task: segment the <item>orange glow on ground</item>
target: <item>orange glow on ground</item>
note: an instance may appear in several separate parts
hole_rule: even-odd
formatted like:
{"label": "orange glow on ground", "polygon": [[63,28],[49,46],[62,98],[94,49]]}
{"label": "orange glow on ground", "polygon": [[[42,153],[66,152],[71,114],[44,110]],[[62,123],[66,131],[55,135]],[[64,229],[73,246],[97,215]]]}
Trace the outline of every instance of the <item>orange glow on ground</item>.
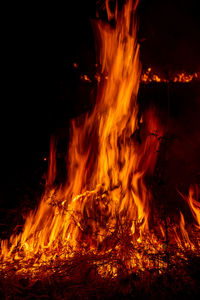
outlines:
{"label": "orange glow on ground", "polygon": [[[99,80],[96,104],[92,111],[72,121],[71,126],[71,136],[68,153],[67,171],[68,177],[65,185],[55,185],[56,169],[56,148],[55,141],[51,139],[49,165],[49,169],[46,184],[46,189],[38,208],[27,216],[22,232],[17,235],[12,235],[9,240],[2,240],[0,256],[1,262],[0,269],[8,273],[15,266],[17,275],[40,276],[46,276],[50,273],[57,272],[59,266],[78,257],[88,255],[92,257],[98,274],[103,277],[117,277],[122,267],[130,273],[134,270],[142,270],[158,268],[159,272],[167,268],[166,247],[170,247],[170,241],[174,244],[177,250],[172,259],[176,262],[176,255],[184,256],[185,249],[198,252],[200,247],[199,237],[195,243],[187,228],[183,214],[180,210],[180,222],[172,225],[168,224],[168,233],[164,221],[158,218],[152,230],[150,223],[151,216],[156,213],[152,209],[152,195],[145,179],[153,174],[156,164],[159,149],[165,129],[161,125],[155,109],[151,108],[142,116],[143,128],[140,133],[141,143],[133,135],[138,129],[139,122],[137,96],[141,78],[141,65],[139,59],[139,46],[136,39],[137,27],[135,12],[138,2],[129,0],[125,5],[122,11],[111,12],[107,1],[107,8],[108,20],[116,20],[115,28],[100,20],[96,22],[96,31],[100,40],[100,62],[102,75]],[[200,206],[198,200],[199,190],[197,186],[191,186],[188,196],[182,195],[192,212],[198,236],[200,223]],[[142,77],[142,82],[156,81],[164,81],[156,75],[150,75],[151,68]],[[183,75],[175,77],[174,81],[188,82],[193,78]],[[83,80],[90,81],[88,76],[84,75]],[[123,266],[119,266],[118,260],[123,261]],[[78,64],[73,64],[76,69]],[[103,256],[104,262],[100,263]]]}

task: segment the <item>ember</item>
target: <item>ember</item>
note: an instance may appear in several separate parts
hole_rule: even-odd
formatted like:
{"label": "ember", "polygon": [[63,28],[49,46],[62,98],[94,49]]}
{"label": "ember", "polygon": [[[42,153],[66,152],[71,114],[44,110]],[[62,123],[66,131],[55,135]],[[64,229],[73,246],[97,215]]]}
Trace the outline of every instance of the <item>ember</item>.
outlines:
{"label": "ember", "polygon": [[[188,74],[185,72],[179,73],[172,77],[173,78],[168,79],[160,77],[158,74],[153,73],[151,68],[149,68],[141,74],[141,82],[147,84],[153,82],[172,82],[177,83],[175,82],[186,83],[193,81],[199,81],[199,76],[197,72],[196,72],[192,74]],[[82,80],[92,82],[92,80],[86,75],[84,75],[80,77]],[[99,82],[100,82],[101,75],[97,73],[94,78]],[[105,78],[107,79],[107,75]]]}
{"label": "ember", "polygon": [[150,68],[148,68],[147,71],[144,72],[141,77],[141,81],[145,83],[154,82],[180,82],[185,83],[190,82],[194,80],[199,80],[199,78],[198,73],[188,74],[185,72],[184,72],[177,74],[176,75],[169,79],[161,78],[159,75],[152,73],[152,69]]}
{"label": "ember", "polygon": [[[193,224],[186,224],[184,212],[179,212],[179,222],[173,222],[170,217],[159,218],[156,207],[152,210],[153,195],[147,179],[153,176],[156,165],[160,147],[163,141],[166,130],[159,119],[157,110],[151,107],[140,115],[137,99],[138,90],[141,79],[141,66],[139,59],[139,46],[137,42],[137,33],[136,10],[139,0],[134,1],[128,0],[122,10],[111,10],[108,0],[106,3],[108,23],[98,20],[96,24],[96,31],[100,41],[100,59],[101,73],[98,78],[98,91],[95,105],[92,111],[71,121],[71,137],[68,151],[67,178],[65,185],[55,185],[56,171],[56,143],[52,138],[50,147],[49,168],[45,191],[38,208],[27,216],[22,232],[11,236],[9,240],[2,240],[0,256],[1,262],[0,271],[6,277],[12,276],[29,277],[33,282],[37,278],[54,278],[56,274],[64,280],[72,281],[76,276],[76,283],[86,278],[93,280],[99,280],[102,289],[105,279],[121,280],[122,274],[140,276],[146,271],[162,275],[169,267],[175,265],[179,260],[181,267],[188,258],[188,253],[199,255],[200,243],[200,218],[199,189],[198,185],[191,185],[188,196],[179,193],[193,216]],[[166,81],[153,73],[149,70],[142,75],[142,82],[156,81]],[[196,73],[192,75],[187,75],[183,73],[175,77],[173,81],[188,82],[198,77]],[[82,80],[91,81],[87,75],[83,75]],[[131,287],[127,285],[124,294]],[[78,69],[78,64],[74,62],[74,67]],[[116,24],[111,26],[111,22]]]}

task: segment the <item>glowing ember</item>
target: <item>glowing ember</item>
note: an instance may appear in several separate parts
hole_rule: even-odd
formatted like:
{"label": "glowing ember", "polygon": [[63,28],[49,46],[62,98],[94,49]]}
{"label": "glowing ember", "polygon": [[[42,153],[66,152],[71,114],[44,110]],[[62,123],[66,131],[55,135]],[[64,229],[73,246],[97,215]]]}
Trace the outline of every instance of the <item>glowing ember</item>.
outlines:
{"label": "glowing ember", "polygon": [[[141,82],[147,84],[153,82],[171,82],[178,83],[176,82],[183,83],[188,83],[194,81],[199,81],[199,74],[196,72],[192,74],[188,74],[185,72],[179,73],[174,76],[169,80],[159,76],[158,74],[153,73],[151,68],[149,68],[141,74]],[[92,82],[92,79],[89,78],[88,75],[81,75],[81,80],[86,81]],[[101,80],[101,75],[97,73],[94,77],[97,82],[100,82]],[[109,78],[107,77],[109,76],[105,76],[105,79]]]}
{"label": "glowing ember", "polygon": [[145,83],[156,82],[179,82],[186,83],[190,82],[194,80],[198,80],[199,78],[199,77],[198,73],[188,74],[185,72],[180,73],[169,79],[162,78],[158,75],[153,73],[151,68],[148,68],[147,71],[144,72],[141,77],[141,81]]}
{"label": "glowing ember", "polygon": [[88,76],[84,74],[84,75],[81,76],[81,79],[85,81],[91,82],[91,80]]}
{"label": "glowing ember", "polygon": [[[179,248],[189,247],[195,249],[200,246],[199,240],[194,246],[187,232],[183,214],[181,213],[180,225],[174,225],[167,233],[166,224],[158,220],[153,233],[150,223],[152,195],[145,182],[145,178],[153,174],[163,131],[154,109],[149,109],[142,117],[142,128],[140,132],[140,143],[135,136],[139,125],[137,97],[141,73],[141,66],[139,60],[139,48],[136,38],[137,26],[135,16],[135,11],[139,1],[128,1],[122,11],[111,12],[107,1],[108,20],[115,20],[115,27],[98,20],[96,27],[100,40],[100,61],[102,76],[99,82],[96,104],[92,112],[71,122],[71,139],[68,152],[67,179],[65,186],[55,187],[54,183],[56,175],[56,155],[55,142],[51,140],[49,167],[49,171],[46,184],[46,190],[37,210],[30,213],[26,219],[22,233],[18,235],[12,235],[10,239],[1,241],[1,268],[7,270],[15,263],[17,275],[29,273],[33,278],[45,266],[50,267],[43,270],[43,275],[54,271],[57,262],[69,261],[78,255],[92,255],[96,257],[92,262],[96,265],[98,274],[104,277],[109,276],[117,277],[119,270],[117,262],[120,258],[128,271],[137,268],[141,270],[158,267],[160,269],[168,267],[165,257],[167,240],[173,240]],[[192,187],[188,198],[184,197],[188,203],[193,214],[195,220],[200,226],[200,207]],[[151,80],[160,81],[160,78],[154,75]],[[106,263],[98,263],[102,255]],[[90,80],[85,74],[83,80]],[[156,263],[155,254],[158,259]]]}
{"label": "glowing ember", "polygon": [[184,72],[180,74],[178,74],[178,75],[174,77],[173,81],[176,82],[189,82],[193,80],[194,79],[198,79],[199,77],[197,73],[191,74],[187,74]]}

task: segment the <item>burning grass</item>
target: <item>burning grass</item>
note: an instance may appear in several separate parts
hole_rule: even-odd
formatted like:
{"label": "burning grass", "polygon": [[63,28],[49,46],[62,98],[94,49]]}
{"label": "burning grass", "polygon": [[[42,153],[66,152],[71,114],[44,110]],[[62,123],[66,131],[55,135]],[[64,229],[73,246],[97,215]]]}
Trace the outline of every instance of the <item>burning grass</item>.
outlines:
{"label": "burning grass", "polygon": [[[135,15],[138,1],[127,1],[122,10],[118,11],[117,6],[114,12],[109,6],[109,1],[106,1],[108,24],[98,20],[96,30],[100,45],[100,61],[102,77],[99,83],[96,103],[93,110],[71,122],[71,137],[69,145],[67,165],[67,180],[65,184],[56,185],[56,142],[52,139],[50,148],[49,169],[44,194],[38,207],[35,211],[30,212],[20,233],[11,235],[10,239],[2,240],[0,251],[3,298],[53,298],[57,299],[74,298],[86,299],[91,298],[115,298],[135,296],[163,297],[163,291],[157,287],[160,283],[173,294],[174,280],[179,276],[184,287],[175,289],[183,293],[189,281],[196,288],[196,277],[193,281],[189,266],[192,260],[199,262],[200,236],[199,232],[200,222],[199,189],[197,185],[191,186],[188,197],[181,195],[191,212],[196,228],[192,222],[186,225],[184,213],[180,210],[178,214],[178,223],[166,215],[165,205],[163,216],[159,214],[159,210],[153,206],[153,194],[147,180],[153,177],[160,148],[165,130],[155,109],[151,107],[139,115],[137,96],[140,81],[141,67],[139,60],[139,46],[136,39],[137,25]],[[10,286],[12,281],[12,291]]]}
{"label": "burning grass", "polygon": [[177,296],[183,296],[183,299],[188,299],[190,296],[199,295],[199,287],[200,279],[199,275],[200,263],[199,249],[195,250],[186,246],[183,239],[181,247],[171,243],[167,244],[164,240],[157,243],[151,241],[150,235],[144,236],[144,241],[133,243],[132,238],[127,229],[127,221],[122,225],[120,221],[112,238],[109,251],[102,251],[98,249],[97,253],[86,248],[84,244],[80,245],[79,251],[74,252],[70,252],[71,257],[66,258],[67,252],[63,247],[58,252],[58,248],[53,254],[53,259],[42,263],[41,258],[42,253],[37,253],[33,258],[23,262],[23,270],[21,265],[22,261],[14,258],[12,262],[6,264],[6,269],[1,270],[1,279],[0,283],[2,290],[1,295],[3,299],[19,299],[23,298],[28,299],[88,299],[92,298],[97,299],[109,299],[113,298],[120,299],[130,297],[138,297],[150,299],[160,298],[169,299],[173,299]]}

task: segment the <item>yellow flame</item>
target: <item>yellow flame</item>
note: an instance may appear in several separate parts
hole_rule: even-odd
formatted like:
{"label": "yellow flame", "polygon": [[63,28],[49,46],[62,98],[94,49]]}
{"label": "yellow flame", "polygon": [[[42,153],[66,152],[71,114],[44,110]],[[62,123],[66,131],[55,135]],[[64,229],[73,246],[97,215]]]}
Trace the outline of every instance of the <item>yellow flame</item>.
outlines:
{"label": "yellow flame", "polygon": [[[154,110],[150,108],[142,117],[142,127],[140,131],[140,143],[133,135],[138,129],[138,110],[137,95],[140,81],[141,67],[139,60],[139,46],[136,39],[137,27],[135,12],[138,1],[127,1],[122,11],[116,9],[113,14],[109,8],[109,2],[106,1],[108,20],[114,19],[115,26],[98,21],[95,26],[100,43],[100,61],[102,77],[99,83],[96,104],[93,110],[71,122],[71,137],[68,154],[67,173],[67,181],[64,186],[54,187],[54,183],[56,176],[56,143],[52,138],[50,148],[49,169],[45,193],[36,211],[30,213],[24,225],[23,232],[18,235],[12,235],[8,241],[1,241],[1,259],[5,262],[12,262],[17,259],[22,266],[17,272],[25,272],[25,262],[37,255],[31,268],[36,268],[42,264],[48,262],[58,256],[63,259],[73,256],[76,250],[83,254],[90,250],[94,253],[111,251],[110,240],[117,229],[125,226],[127,234],[131,235],[133,244],[143,244],[147,249],[149,244],[154,243],[159,250],[163,245],[158,243],[154,235],[146,239],[144,234],[148,232],[152,196],[145,183],[145,176],[153,173],[156,163],[160,141],[163,131]],[[144,256],[142,260],[138,251],[133,257],[128,259],[127,265],[134,267],[137,261],[142,269],[152,264]],[[191,194],[189,204],[199,225],[199,208]],[[127,242],[122,229],[118,231],[123,242],[115,248],[125,255],[127,255],[125,246]],[[180,228],[186,242],[192,245],[185,229],[184,216],[181,215]],[[107,269],[108,273],[112,270],[115,277],[117,273],[116,269],[108,265]],[[161,234],[165,237],[164,231],[161,225]]]}

